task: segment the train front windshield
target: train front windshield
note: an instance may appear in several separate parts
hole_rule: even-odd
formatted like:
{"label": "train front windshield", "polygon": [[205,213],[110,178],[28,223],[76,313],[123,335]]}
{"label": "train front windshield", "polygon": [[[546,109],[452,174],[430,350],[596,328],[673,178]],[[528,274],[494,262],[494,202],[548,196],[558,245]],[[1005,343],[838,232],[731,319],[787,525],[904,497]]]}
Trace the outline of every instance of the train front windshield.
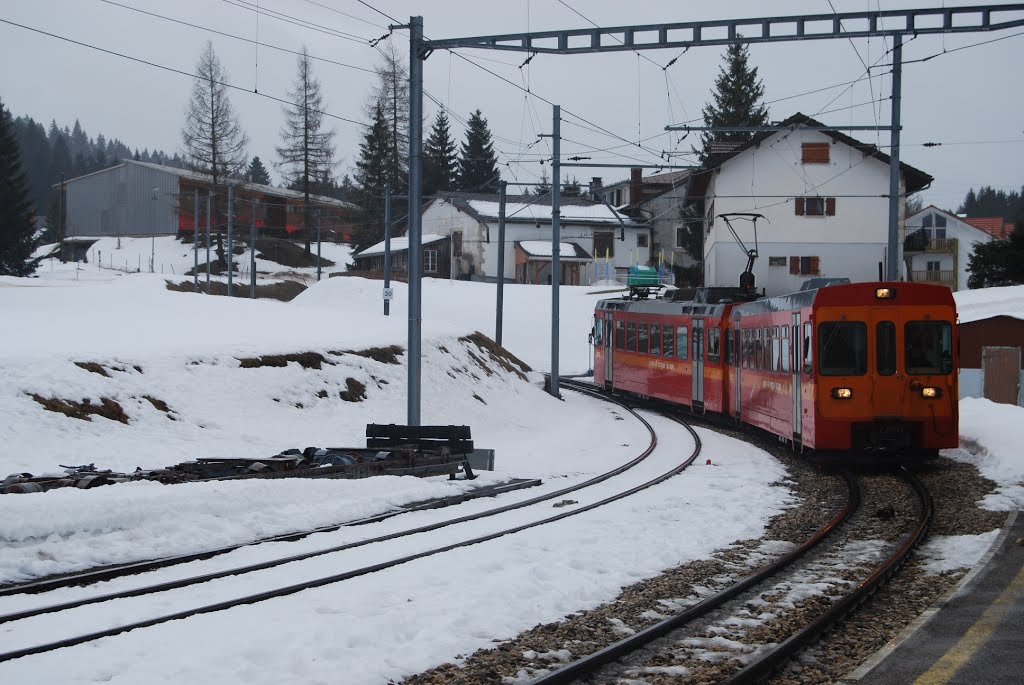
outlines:
{"label": "train front windshield", "polygon": [[867,370],[867,330],[864,322],[852,322],[837,321],[820,323],[818,330],[818,349],[820,373],[825,376],[864,375]]}
{"label": "train front windshield", "polygon": [[952,327],[949,322],[939,321],[912,321],[906,323],[904,331],[905,367],[908,374],[917,375],[943,375],[951,373],[953,368],[952,357]]}

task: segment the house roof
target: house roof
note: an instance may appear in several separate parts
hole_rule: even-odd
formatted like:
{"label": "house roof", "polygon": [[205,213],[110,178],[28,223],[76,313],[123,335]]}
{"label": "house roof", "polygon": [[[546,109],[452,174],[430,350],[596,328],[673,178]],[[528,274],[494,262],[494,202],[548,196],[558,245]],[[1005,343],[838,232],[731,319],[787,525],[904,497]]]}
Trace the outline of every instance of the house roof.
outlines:
{"label": "house roof", "polygon": [[[705,175],[728,160],[757,145],[770,137],[781,133],[777,131],[757,133],[752,139],[729,152],[711,155],[705,164],[701,174]],[[824,134],[888,165],[892,157],[880,151],[875,145],[860,141],[838,131],[820,131]],[[916,192],[928,186],[934,180],[931,175],[900,161],[900,169],[905,179],[907,193]],[[801,126],[823,126],[826,125],[804,114],[798,112],[777,125],[782,126],[791,126],[795,129]]]}
{"label": "house roof", "polygon": [[997,239],[1004,239],[1008,237],[1013,230],[1013,225],[1004,221],[1003,217],[965,217],[960,220],[985,232]]}
{"label": "house roof", "polygon": [[[521,249],[528,257],[541,261],[550,261],[553,255],[552,245],[550,241],[516,241],[515,245]],[[592,260],[591,255],[584,249],[576,243],[570,242],[559,242],[559,260],[578,262]]]}
{"label": "house roof", "polygon": [[[187,169],[133,160],[124,160],[121,164],[81,176],[66,180],[65,183],[71,183],[86,177],[108,172],[112,169],[119,168],[129,164],[157,170],[201,183],[212,183],[211,175]],[[224,180],[224,184],[256,191],[267,196],[280,198],[303,199],[305,194],[290,189],[251,183],[241,179],[229,178]],[[355,210],[359,208],[356,205],[329,197],[320,195],[310,195],[317,204],[326,205]]]}
{"label": "house roof", "polygon": [[[392,253],[408,251],[409,247],[409,239],[406,235],[401,237],[392,237],[390,240],[390,252]],[[367,257],[385,254],[385,242],[382,241],[354,255],[356,257]],[[423,234],[421,237],[421,245],[429,245],[446,239],[449,236],[445,236],[434,234]]]}
{"label": "house roof", "polygon": [[[562,224],[611,224],[617,226],[622,223],[628,227],[639,228],[643,226],[627,216],[603,204],[579,197],[562,197],[560,204],[560,218]],[[551,224],[551,195],[542,196],[524,195],[506,196],[505,218],[508,223],[539,223]],[[493,222],[499,219],[500,198],[499,194],[465,193],[438,193],[437,200],[446,202],[482,222]]]}
{"label": "house roof", "polygon": [[[911,228],[917,228],[916,223],[918,218],[926,214],[940,214],[949,219],[960,222],[982,232],[987,234],[987,232],[972,223],[969,219],[958,216],[946,210],[941,209],[934,205],[930,205],[905,218],[905,223]],[[916,224],[913,226],[909,225]]]}

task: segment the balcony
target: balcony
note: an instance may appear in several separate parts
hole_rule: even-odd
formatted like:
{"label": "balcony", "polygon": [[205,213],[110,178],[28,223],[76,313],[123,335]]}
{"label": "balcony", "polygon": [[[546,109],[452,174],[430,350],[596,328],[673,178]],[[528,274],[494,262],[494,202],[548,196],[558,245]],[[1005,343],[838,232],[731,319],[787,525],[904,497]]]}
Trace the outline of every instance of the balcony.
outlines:
{"label": "balcony", "polygon": [[930,238],[928,229],[919,229],[907,235],[904,241],[904,253],[941,253],[956,254],[957,250],[957,239],[953,238]]}
{"label": "balcony", "polygon": [[956,274],[955,270],[916,270],[911,272],[911,279],[913,282],[930,283],[944,285],[954,290],[956,289]]}

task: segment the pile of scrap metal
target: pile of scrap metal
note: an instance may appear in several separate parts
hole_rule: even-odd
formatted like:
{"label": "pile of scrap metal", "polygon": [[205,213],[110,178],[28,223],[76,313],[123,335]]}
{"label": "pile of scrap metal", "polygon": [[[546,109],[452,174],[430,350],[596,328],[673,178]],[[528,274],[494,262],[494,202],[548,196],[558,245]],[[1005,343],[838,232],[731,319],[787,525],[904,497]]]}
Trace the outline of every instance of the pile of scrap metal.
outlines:
{"label": "pile of scrap metal", "polygon": [[468,480],[475,477],[467,459],[473,448],[469,426],[409,426],[369,424],[367,428],[367,446],[363,448],[347,448],[341,447],[289,449],[267,458],[200,458],[164,468],[121,473],[96,469],[94,464],[66,467],[63,475],[35,476],[28,473],[12,474],[0,483],[0,494],[31,493],[66,487],[89,488],[128,481],[149,480],[165,483],[254,478],[362,478],[380,475],[448,476],[453,479],[461,472]]}

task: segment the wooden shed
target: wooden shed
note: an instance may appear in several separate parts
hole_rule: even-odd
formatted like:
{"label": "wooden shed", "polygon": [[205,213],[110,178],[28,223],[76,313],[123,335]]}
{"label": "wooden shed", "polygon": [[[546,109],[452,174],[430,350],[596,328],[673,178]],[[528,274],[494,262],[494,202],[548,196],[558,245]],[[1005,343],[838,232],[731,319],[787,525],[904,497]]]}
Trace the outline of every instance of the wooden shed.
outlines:
{"label": "wooden shed", "polygon": [[1018,404],[1024,406],[1024,327],[1024,319],[1009,315],[997,315],[991,317],[962,322],[959,327],[960,353],[960,379],[961,397],[985,397],[997,402]]}

